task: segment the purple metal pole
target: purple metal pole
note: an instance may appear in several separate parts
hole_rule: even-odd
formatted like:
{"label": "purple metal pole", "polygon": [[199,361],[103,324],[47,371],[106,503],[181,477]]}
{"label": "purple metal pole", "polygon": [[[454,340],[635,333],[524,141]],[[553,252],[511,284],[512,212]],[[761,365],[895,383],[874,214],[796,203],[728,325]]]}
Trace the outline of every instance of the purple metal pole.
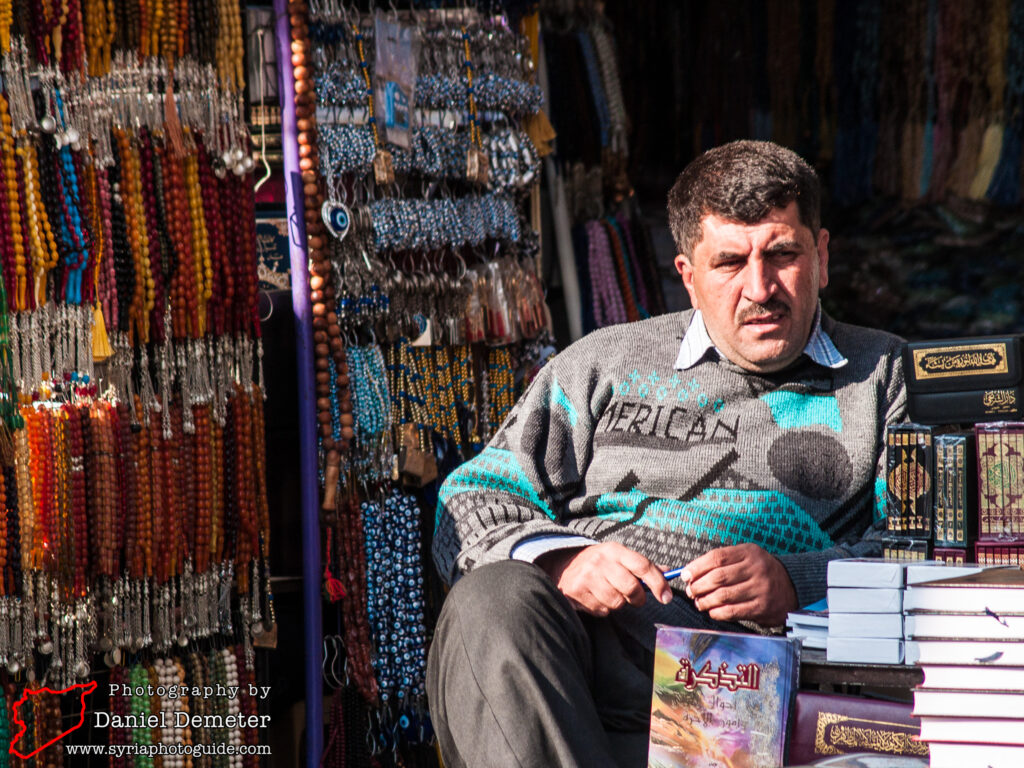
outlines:
{"label": "purple metal pole", "polygon": [[281,127],[289,236],[292,298],[295,321],[296,354],[298,373],[298,412],[300,435],[300,497],[303,559],[304,639],[304,670],[306,698],[306,767],[318,768],[323,746],[323,711],[320,650],[322,638],[322,623],[320,583],[320,544],[315,405],[314,401],[312,323],[311,324],[303,193],[299,167],[290,30],[286,0],[274,0],[273,5],[276,22],[277,51],[282,122]]}

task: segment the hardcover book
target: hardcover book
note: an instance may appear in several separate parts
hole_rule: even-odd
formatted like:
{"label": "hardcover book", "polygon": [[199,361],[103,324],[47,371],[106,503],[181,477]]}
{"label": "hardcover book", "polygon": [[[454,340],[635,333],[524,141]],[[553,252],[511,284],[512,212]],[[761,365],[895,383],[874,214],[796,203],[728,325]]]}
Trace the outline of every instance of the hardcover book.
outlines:
{"label": "hardcover book", "polygon": [[928,745],[915,740],[921,730],[918,724],[911,716],[911,705],[907,703],[883,701],[863,697],[802,691],[796,696],[795,717],[789,752],[789,763],[807,763],[832,755],[866,752],[893,755],[928,756]]}
{"label": "hardcover book", "polygon": [[923,664],[923,680],[919,689],[940,689],[948,692],[952,690],[977,691],[1001,691],[1024,692],[1024,668],[1018,667],[982,665],[976,663],[969,666]]}
{"label": "hardcover book", "polygon": [[968,548],[977,537],[977,477],[974,435],[970,433],[950,433],[937,436],[934,441],[935,451],[935,482],[934,543],[936,547]]}
{"label": "hardcover book", "polygon": [[881,539],[883,558],[896,561],[925,561],[931,558],[931,539],[888,536]]}
{"label": "hardcover book", "polygon": [[1024,422],[998,422],[987,424],[980,424],[975,427],[977,450],[979,539],[1010,541],[1024,538]]}
{"label": "hardcover book", "polygon": [[930,537],[932,532],[934,454],[933,428],[919,424],[908,423],[887,426],[886,475],[887,528],[890,533],[914,537]]}
{"label": "hardcover book", "polygon": [[[818,603],[801,610],[790,612],[786,618],[787,636],[800,639],[802,647],[824,650],[826,646],[828,634],[828,614],[826,601],[820,601]],[[826,608],[823,610],[814,610],[815,607]]]}
{"label": "hardcover book", "polygon": [[829,561],[827,568],[827,587],[890,588],[901,588],[904,584],[904,570],[907,564],[881,558],[847,558]]}
{"label": "hardcover book", "polygon": [[974,573],[936,580],[908,587],[903,601],[906,611],[954,612],[983,615],[994,612],[998,614],[1024,614],[1024,569],[1008,567],[1004,568],[987,568]]}
{"label": "hardcover book", "polygon": [[970,390],[1006,388],[1017,384],[1021,378],[1021,363],[1020,340],[1019,336],[995,336],[911,342],[904,347],[904,368],[908,392],[956,392]]}
{"label": "hardcover book", "polygon": [[904,643],[903,639],[888,638],[838,637],[830,635],[827,640],[827,660],[831,662],[877,664],[888,664],[893,665],[902,664],[904,660]]}
{"label": "hardcover book", "polygon": [[1014,718],[1020,720],[1024,717],[1024,693],[1020,692],[965,690],[946,690],[917,688],[914,692],[914,716],[967,716],[997,718]]}
{"label": "hardcover book", "polygon": [[790,639],[659,626],[657,632],[648,762],[649,768],[769,768],[782,765],[788,724],[799,673],[799,643]]}
{"label": "hardcover book", "polygon": [[1012,544],[1001,544],[990,542],[978,542],[975,546],[975,555],[978,565],[1004,565],[1017,566],[1024,565],[1024,542]]}
{"label": "hardcover book", "polygon": [[898,612],[882,613],[841,613],[830,610],[828,631],[829,637],[842,638],[884,638],[903,639],[903,614]]}
{"label": "hardcover book", "polygon": [[946,547],[934,547],[932,553],[932,558],[935,560],[951,566],[961,566],[972,562],[972,550]]}
{"label": "hardcover book", "polygon": [[[938,560],[935,560],[908,566],[906,570],[906,582],[909,586],[976,573],[982,570],[984,566],[960,564],[956,565]],[[962,555],[964,551],[958,550]]]}
{"label": "hardcover book", "polygon": [[958,640],[1024,640],[1024,616],[1017,615],[999,614],[993,611],[980,614],[970,614],[915,613],[906,615],[904,626],[907,638],[918,639],[940,638]]}
{"label": "hardcover book", "polygon": [[932,640],[907,640],[906,645],[907,664],[962,665],[1012,667],[1024,667],[1024,644],[1013,640],[977,640],[936,639]]}
{"label": "hardcover book", "polygon": [[970,744],[991,744],[1024,745],[1024,728],[1021,721],[1007,718],[983,718],[967,717],[921,716],[921,739],[930,742],[948,742]]}
{"label": "hardcover book", "polygon": [[1024,400],[1020,386],[1005,388],[936,393],[908,393],[907,404],[910,418],[915,422],[927,425],[956,424],[973,424],[985,421],[1021,419]]}
{"label": "hardcover book", "polygon": [[934,743],[931,747],[931,768],[963,768],[974,763],[991,768],[1019,768],[1024,765],[1024,746],[1015,746],[992,744],[972,744]]}
{"label": "hardcover book", "polygon": [[829,587],[827,591],[828,606],[831,612],[842,613],[898,613],[902,611],[903,590],[898,588],[863,588]]}

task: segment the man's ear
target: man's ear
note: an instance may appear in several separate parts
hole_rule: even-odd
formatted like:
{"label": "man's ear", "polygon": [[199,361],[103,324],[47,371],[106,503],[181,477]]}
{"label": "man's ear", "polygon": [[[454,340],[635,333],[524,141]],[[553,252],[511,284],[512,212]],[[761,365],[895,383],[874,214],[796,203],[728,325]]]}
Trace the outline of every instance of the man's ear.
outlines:
{"label": "man's ear", "polygon": [[828,283],[828,270],[829,254],[828,250],[829,232],[823,228],[819,232],[817,246],[817,252],[819,263],[819,290],[825,288]]}
{"label": "man's ear", "polygon": [[696,309],[700,308],[698,303],[696,294],[694,290],[694,271],[690,259],[684,254],[678,254],[674,260],[674,264],[677,271],[680,275],[684,286],[689,296],[691,304]]}

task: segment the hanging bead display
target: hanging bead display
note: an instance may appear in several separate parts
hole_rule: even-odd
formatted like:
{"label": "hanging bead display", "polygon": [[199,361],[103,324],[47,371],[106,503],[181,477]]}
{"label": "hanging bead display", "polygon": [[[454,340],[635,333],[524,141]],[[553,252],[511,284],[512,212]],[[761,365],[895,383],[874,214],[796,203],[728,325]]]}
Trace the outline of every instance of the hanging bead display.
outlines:
{"label": "hanging bead display", "polygon": [[[339,635],[325,638],[325,680],[329,686],[358,691],[373,713],[368,737],[365,723],[332,736],[324,759],[330,762],[365,736],[374,753],[400,755],[427,739],[424,682],[428,617],[426,553],[420,539],[433,521],[419,495],[453,465],[476,454],[508,414],[526,379],[521,374],[550,348],[547,311],[538,274],[536,223],[526,215],[539,178],[540,157],[522,122],[541,108],[542,95],[533,77],[524,39],[502,18],[465,7],[427,12],[381,11],[368,14],[345,2],[296,0],[289,4],[300,164],[309,255],[325,546],[325,596],[339,603]],[[344,669],[333,660],[344,646]]]}
{"label": "hanging bead display", "polygon": [[[165,655],[203,638],[208,646],[225,634],[243,642],[241,662],[232,646],[230,670],[252,663],[251,638],[274,623],[266,561],[269,532],[265,471],[260,329],[258,320],[251,142],[244,122],[241,5],[223,0],[165,0],[143,3],[69,0],[39,3],[0,3],[0,524],[0,665],[13,675],[59,689],[90,678],[101,658],[114,680],[138,685],[183,679],[183,665]],[[110,728],[110,742],[141,744],[183,735]],[[60,714],[33,707],[34,739],[61,728]],[[148,696],[121,703],[112,698],[111,713],[156,712]],[[157,664],[117,667],[124,655],[142,653]],[[38,764],[63,764],[58,750],[41,752]],[[153,757],[136,756],[133,765],[153,764]],[[0,717],[0,737],[10,726]]]}

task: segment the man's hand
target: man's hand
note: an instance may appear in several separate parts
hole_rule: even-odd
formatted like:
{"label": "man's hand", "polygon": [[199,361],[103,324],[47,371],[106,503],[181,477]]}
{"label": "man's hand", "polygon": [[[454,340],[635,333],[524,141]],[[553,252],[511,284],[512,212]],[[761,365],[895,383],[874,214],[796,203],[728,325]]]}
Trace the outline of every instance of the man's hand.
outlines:
{"label": "man's hand", "polygon": [[660,602],[667,604],[672,601],[673,593],[662,575],[662,571],[642,555],[615,542],[606,542],[578,549],[554,551],[541,556],[536,562],[577,609],[598,616],[605,616],[626,604],[641,605],[645,602],[644,584],[648,587]]}
{"label": "man's hand", "polygon": [[795,589],[785,568],[780,561],[756,544],[747,543],[714,549],[690,563],[682,575],[689,581],[686,593],[693,599],[698,610],[707,611],[711,619],[725,621],[750,620],[766,626],[777,626],[784,623],[787,613],[798,608]]}

